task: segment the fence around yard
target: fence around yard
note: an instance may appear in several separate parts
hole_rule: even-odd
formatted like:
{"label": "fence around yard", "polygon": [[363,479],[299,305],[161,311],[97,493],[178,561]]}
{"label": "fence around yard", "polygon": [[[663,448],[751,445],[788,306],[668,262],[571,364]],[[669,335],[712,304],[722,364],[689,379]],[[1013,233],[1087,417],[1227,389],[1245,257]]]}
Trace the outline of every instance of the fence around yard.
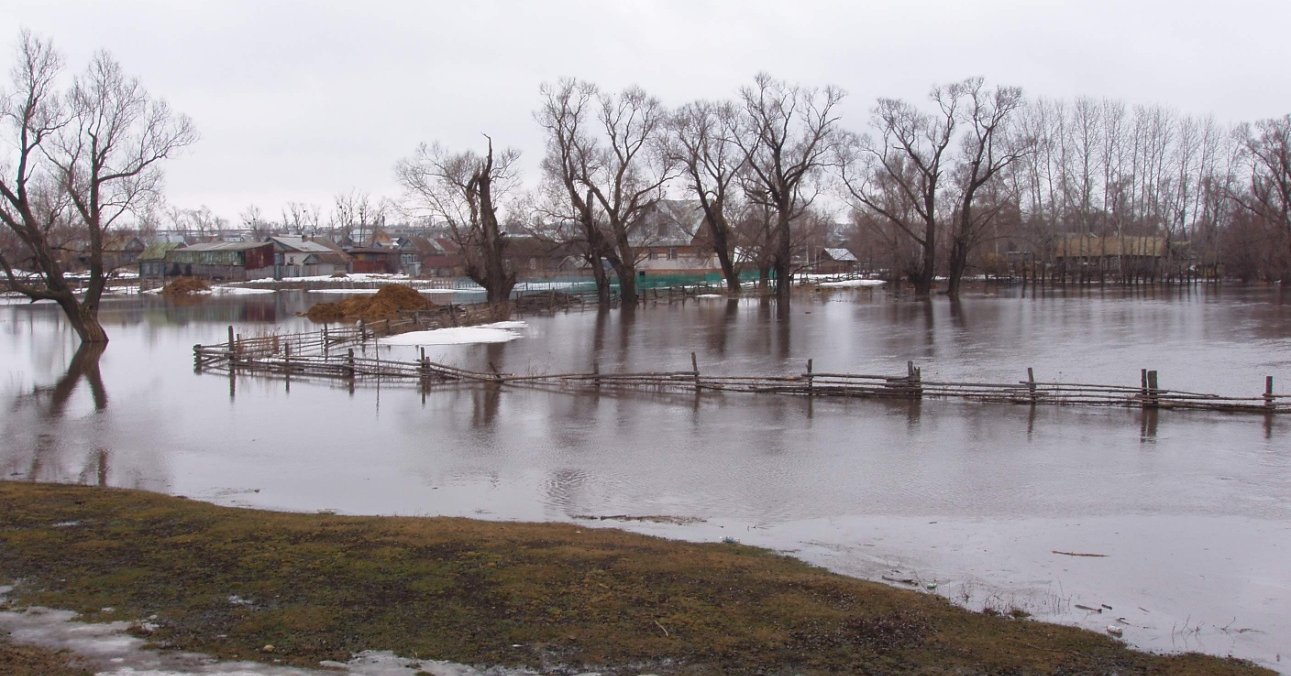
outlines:
{"label": "fence around yard", "polygon": [[1139,386],[1036,381],[1033,370],[1028,367],[1026,380],[1005,383],[936,381],[923,379],[921,369],[908,361],[903,372],[891,374],[867,374],[816,372],[809,358],[802,372],[776,375],[723,375],[702,373],[694,352],[688,369],[655,372],[519,374],[473,371],[430,361],[423,350],[416,361],[386,360],[375,349],[370,357],[365,348],[383,336],[418,330],[480,323],[498,318],[497,309],[477,304],[415,314],[400,319],[299,333],[241,336],[230,325],[226,343],[193,346],[195,370],[228,373],[231,377],[241,374],[258,374],[272,377],[338,379],[353,383],[365,381],[400,381],[418,385],[428,391],[435,385],[452,383],[503,386],[554,387],[563,390],[625,390],[757,393],[820,397],[842,397],[907,400],[940,399],[1036,405],[1073,405],[1127,407],[1159,410],[1202,410],[1275,415],[1291,412],[1291,394],[1275,394],[1273,376],[1266,376],[1261,395],[1238,397],[1173,390],[1160,387],[1158,371],[1141,369]]}

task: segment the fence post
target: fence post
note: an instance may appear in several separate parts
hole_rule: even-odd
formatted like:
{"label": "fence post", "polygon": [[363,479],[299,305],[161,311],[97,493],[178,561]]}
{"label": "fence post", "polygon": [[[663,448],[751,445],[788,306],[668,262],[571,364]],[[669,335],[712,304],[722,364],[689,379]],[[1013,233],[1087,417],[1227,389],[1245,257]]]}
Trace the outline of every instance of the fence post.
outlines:
{"label": "fence post", "polygon": [[814,379],[813,370],[813,359],[808,358],[806,368],[807,388],[809,397],[814,395],[813,383]]}
{"label": "fence post", "polygon": [[1027,367],[1027,373],[1028,379],[1027,383],[1029,394],[1029,398],[1032,405],[1035,405],[1037,398],[1037,392],[1033,369],[1033,367]]}
{"label": "fence post", "polygon": [[347,356],[347,366],[348,376],[350,380],[354,379],[356,375],[354,352],[353,348],[349,348]]}
{"label": "fence post", "polygon": [[912,361],[907,362],[908,373],[907,380],[911,387],[913,398],[918,399],[922,399],[921,369],[915,367]]}
{"label": "fence post", "polygon": [[701,385],[699,383],[700,377],[697,361],[697,357],[695,352],[692,352],[691,355],[693,378],[694,385],[697,391]]}
{"label": "fence post", "polygon": [[1150,404],[1154,408],[1159,405],[1158,374],[1156,370],[1149,370],[1147,373],[1148,393]]}
{"label": "fence post", "polygon": [[1273,376],[1269,375],[1265,380],[1264,406],[1268,409],[1272,410],[1276,407],[1275,398],[1273,392]]}

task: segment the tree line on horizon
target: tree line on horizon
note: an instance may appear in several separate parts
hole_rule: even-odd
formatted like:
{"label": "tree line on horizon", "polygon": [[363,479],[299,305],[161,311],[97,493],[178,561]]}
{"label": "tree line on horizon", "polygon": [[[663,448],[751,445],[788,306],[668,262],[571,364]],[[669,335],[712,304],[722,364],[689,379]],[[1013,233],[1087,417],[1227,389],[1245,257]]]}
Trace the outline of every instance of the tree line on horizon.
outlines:
{"label": "tree line on horizon", "polygon": [[[626,306],[637,303],[637,266],[643,254],[636,231],[662,199],[692,202],[730,291],[741,290],[740,270],[754,266],[785,309],[801,246],[843,212],[870,262],[908,281],[920,297],[929,295],[942,275],[953,298],[971,271],[996,269],[1021,249],[1046,261],[1069,236],[1158,236],[1191,267],[1220,268],[1239,278],[1291,281],[1291,115],[1228,127],[1164,108],[1082,97],[1071,101],[1026,98],[1019,87],[990,85],[980,76],[931,88],[927,101],[879,98],[862,130],[844,127],[838,111],[844,90],[801,86],[761,73],[727,100],[698,100],[670,108],[637,86],[610,92],[584,80],[566,79],[542,85],[533,118],[545,132],[537,189],[522,190],[517,172],[519,152],[483,135],[480,151],[424,142],[394,167],[404,193],[398,202],[353,191],[337,197],[328,223],[360,235],[396,214],[434,222],[461,246],[468,275],[487,290],[489,302],[505,302],[516,280],[505,259],[509,233],[524,232],[581,253],[592,272],[600,298],[608,303],[613,282]],[[106,278],[102,245],[110,229],[219,228],[228,222],[208,210],[166,207],[160,193],[161,162],[198,139],[190,120],[151,96],[106,53],[97,54],[86,71],[62,88],[62,62],[51,43],[23,32],[0,109],[6,150],[0,166],[0,261],[11,291],[60,304],[83,343],[108,341],[96,314]],[[317,228],[323,219],[320,206],[291,202],[276,221],[250,205],[240,216],[243,227],[265,231]],[[67,282],[58,252],[74,240],[89,241],[89,286],[79,297]],[[16,274],[21,269],[36,271],[39,281]]]}

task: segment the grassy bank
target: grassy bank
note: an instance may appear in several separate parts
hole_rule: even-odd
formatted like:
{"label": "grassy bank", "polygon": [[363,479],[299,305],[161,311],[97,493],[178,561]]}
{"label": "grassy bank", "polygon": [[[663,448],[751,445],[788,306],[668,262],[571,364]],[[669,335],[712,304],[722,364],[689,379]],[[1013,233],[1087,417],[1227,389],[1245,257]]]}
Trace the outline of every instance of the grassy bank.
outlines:
{"label": "grassy bank", "polygon": [[[91,619],[152,618],[152,643],[231,658],[273,660],[308,666],[363,650],[389,650],[406,657],[555,669],[560,665],[660,672],[999,672],[1256,673],[1247,665],[1196,655],[1162,657],[1134,652],[1108,637],[1072,628],[967,612],[935,596],[842,577],[760,549],[730,544],[689,544],[575,525],[494,523],[442,518],[387,518],[279,513],[233,509],[140,492],[0,482],[0,583],[16,582],[15,602],[76,610]],[[9,653],[0,644],[0,666]]]}

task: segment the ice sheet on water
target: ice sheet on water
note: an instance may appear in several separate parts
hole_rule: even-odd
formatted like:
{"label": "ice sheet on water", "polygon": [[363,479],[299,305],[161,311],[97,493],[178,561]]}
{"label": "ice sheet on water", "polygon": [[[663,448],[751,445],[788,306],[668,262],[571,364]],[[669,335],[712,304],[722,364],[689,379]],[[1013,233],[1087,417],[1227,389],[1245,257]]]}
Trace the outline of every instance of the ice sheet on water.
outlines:
{"label": "ice sheet on water", "polygon": [[386,345],[420,346],[427,345],[449,345],[508,342],[523,337],[522,332],[528,325],[522,321],[510,321],[471,327],[457,327],[411,332],[382,338],[380,342]]}

